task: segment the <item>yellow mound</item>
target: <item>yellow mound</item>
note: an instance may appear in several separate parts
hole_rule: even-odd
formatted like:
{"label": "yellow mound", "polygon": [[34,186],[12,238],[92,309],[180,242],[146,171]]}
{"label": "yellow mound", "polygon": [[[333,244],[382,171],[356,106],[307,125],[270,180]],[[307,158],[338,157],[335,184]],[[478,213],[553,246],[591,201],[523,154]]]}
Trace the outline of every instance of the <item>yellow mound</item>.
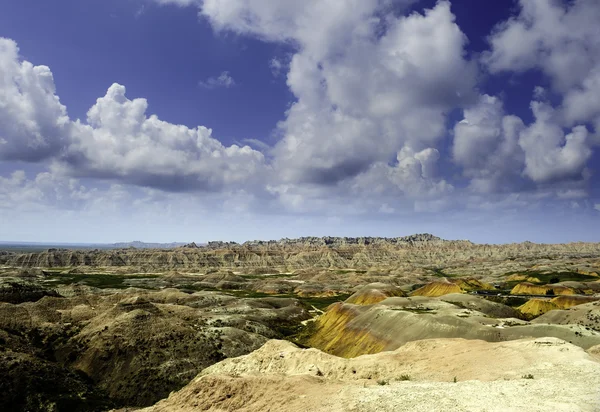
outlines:
{"label": "yellow mound", "polygon": [[346,300],[346,303],[349,303],[359,305],[371,305],[383,301],[389,297],[400,296],[406,296],[401,290],[392,288],[382,288],[372,287],[368,285],[355,293]]}
{"label": "yellow mound", "polygon": [[534,285],[527,282],[517,284],[511,291],[510,294],[517,295],[546,295],[549,290],[554,291],[554,295],[572,295],[576,294],[574,289],[563,286],[557,285]]}
{"label": "yellow mound", "polygon": [[366,354],[371,354],[380,352],[385,349],[387,342],[373,337],[368,329],[352,329],[347,325],[360,314],[349,305],[345,305],[340,302],[330,306],[325,314],[319,317],[316,323],[316,331],[307,342],[307,346],[316,347],[326,352],[333,353],[337,356],[344,357],[354,357]]}
{"label": "yellow mound", "polygon": [[490,284],[481,281],[473,278],[459,278],[457,279],[453,279],[449,281],[459,286],[463,291],[482,290],[494,290],[494,287]]}
{"label": "yellow mound", "polygon": [[548,300],[536,299],[532,299],[517,308],[520,312],[526,315],[534,316],[538,316],[555,309],[561,309],[556,305]]}
{"label": "yellow mound", "polygon": [[591,297],[585,296],[560,296],[549,300],[554,304],[561,309],[567,309],[578,305],[600,300],[600,298]]}
{"label": "yellow mound", "polygon": [[416,296],[437,297],[449,294],[456,293],[463,293],[461,287],[456,284],[448,282],[440,281],[434,281],[412,292],[409,296]]}

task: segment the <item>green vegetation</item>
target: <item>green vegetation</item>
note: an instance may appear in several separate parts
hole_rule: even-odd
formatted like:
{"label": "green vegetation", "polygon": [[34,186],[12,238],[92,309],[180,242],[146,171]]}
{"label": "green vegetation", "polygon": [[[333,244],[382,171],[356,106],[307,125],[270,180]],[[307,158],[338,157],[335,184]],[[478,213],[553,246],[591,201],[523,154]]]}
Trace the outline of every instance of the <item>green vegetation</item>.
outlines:
{"label": "green vegetation", "polygon": [[380,380],[377,380],[377,384],[381,386],[387,385],[389,384],[389,380],[382,379],[378,379]]}
{"label": "green vegetation", "polygon": [[525,379],[534,379],[534,376],[531,374],[525,374],[527,375],[523,375],[522,378]]}
{"label": "green vegetation", "polygon": [[507,297],[501,296],[481,295],[485,299],[493,302],[503,304],[515,308],[524,304],[528,302],[529,298],[525,297]]}
{"label": "green vegetation", "polygon": [[266,274],[240,274],[239,276],[243,278],[251,280],[264,279],[288,278],[296,276],[297,275],[286,273],[282,274],[274,274],[270,275]]}
{"label": "green vegetation", "polygon": [[62,285],[81,284],[99,288],[106,288],[125,289],[131,287],[124,282],[129,279],[151,279],[158,278],[158,275],[131,276],[106,274],[65,274],[53,273],[46,278],[45,283],[53,286],[58,285]]}
{"label": "green vegetation", "polygon": [[401,375],[398,379],[400,381],[410,381],[411,379],[410,375],[406,374]]}

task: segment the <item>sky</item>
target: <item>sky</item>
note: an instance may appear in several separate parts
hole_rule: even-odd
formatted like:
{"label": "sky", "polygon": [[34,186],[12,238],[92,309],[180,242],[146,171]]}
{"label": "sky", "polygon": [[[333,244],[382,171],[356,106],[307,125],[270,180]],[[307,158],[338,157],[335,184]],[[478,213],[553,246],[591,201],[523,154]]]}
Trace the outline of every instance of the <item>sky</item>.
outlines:
{"label": "sky", "polygon": [[595,0],[348,0],[204,0],[4,0],[0,5],[0,241],[50,242],[187,241],[270,239],[305,236],[399,236],[427,232],[449,239],[468,239],[478,243],[600,241],[600,4]]}

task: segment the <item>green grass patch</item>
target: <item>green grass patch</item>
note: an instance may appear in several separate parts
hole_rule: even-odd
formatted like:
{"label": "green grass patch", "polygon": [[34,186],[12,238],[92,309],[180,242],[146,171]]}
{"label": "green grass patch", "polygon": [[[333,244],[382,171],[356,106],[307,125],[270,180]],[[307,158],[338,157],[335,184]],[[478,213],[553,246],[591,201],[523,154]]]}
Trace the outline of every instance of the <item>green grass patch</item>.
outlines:
{"label": "green grass patch", "polygon": [[125,289],[131,286],[124,282],[129,279],[151,279],[158,278],[158,275],[130,276],[106,274],[60,274],[52,274],[46,279],[44,283],[52,285],[64,285],[81,284],[103,289],[108,288]]}

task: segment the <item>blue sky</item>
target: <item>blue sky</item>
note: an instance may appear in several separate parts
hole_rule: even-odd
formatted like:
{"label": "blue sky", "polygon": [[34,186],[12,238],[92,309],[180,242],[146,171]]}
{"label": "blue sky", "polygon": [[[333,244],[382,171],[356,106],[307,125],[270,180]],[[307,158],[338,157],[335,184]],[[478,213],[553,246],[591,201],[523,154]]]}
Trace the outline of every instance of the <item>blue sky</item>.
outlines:
{"label": "blue sky", "polygon": [[0,240],[73,242],[246,240],[311,235],[398,236],[427,231],[440,236],[492,243],[532,240],[541,242],[600,241],[600,150],[600,38],[596,31],[600,10],[594,0],[567,2],[544,0],[453,1],[415,0],[282,0],[134,0],[74,1],[7,0],[0,8]]}

